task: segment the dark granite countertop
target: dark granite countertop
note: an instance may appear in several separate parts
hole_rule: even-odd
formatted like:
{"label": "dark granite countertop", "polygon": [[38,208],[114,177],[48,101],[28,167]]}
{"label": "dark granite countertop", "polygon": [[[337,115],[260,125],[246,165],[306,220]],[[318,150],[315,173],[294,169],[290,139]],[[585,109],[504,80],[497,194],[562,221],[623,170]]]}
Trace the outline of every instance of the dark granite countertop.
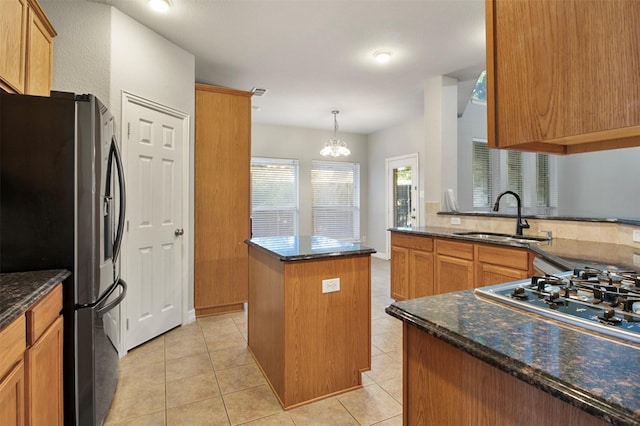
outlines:
{"label": "dark granite countertop", "polygon": [[396,232],[462,240],[471,242],[527,248],[567,270],[588,265],[613,265],[623,269],[632,270],[640,270],[640,247],[636,248],[624,245],[556,238],[546,241],[534,243],[522,243],[514,241],[487,241],[463,235],[455,235],[456,232],[466,232],[462,230],[457,230],[448,228],[428,227],[420,227],[416,228],[391,228],[391,232]]}
{"label": "dark granite countertop", "polygon": [[526,313],[501,306],[479,298],[471,290],[463,291],[393,303],[386,309],[387,313],[438,338],[483,361],[603,420],[618,425],[640,425],[640,347],[611,338],[598,335]]}
{"label": "dark granite countertop", "polygon": [[282,261],[291,261],[317,259],[327,257],[369,254],[375,253],[374,249],[360,245],[320,236],[290,236],[286,237],[269,237],[253,238],[246,241],[247,244],[265,251],[277,257]]}
{"label": "dark granite countertop", "polygon": [[41,271],[6,273],[0,274],[0,329],[4,328],[21,315],[47,293],[66,278],[71,275],[69,271],[65,270],[45,270]]}

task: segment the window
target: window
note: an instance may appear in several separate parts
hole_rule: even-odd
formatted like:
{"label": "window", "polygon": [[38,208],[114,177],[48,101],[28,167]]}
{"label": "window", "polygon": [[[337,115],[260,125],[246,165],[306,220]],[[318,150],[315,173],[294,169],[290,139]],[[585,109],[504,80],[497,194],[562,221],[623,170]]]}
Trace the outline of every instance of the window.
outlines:
{"label": "window", "polygon": [[[486,140],[474,139],[472,147],[473,187],[473,209],[486,211],[492,207],[499,193],[508,190],[516,192],[521,198],[523,205],[523,211],[529,214],[555,214],[557,206],[557,183],[555,175],[555,157],[545,154],[488,149]],[[501,206],[506,205],[509,210],[515,210],[517,204],[514,197],[506,197],[501,200]]]}
{"label": "window", "polygon": [[251,161],[251,172],[252,236],[257,237],[280,236],[289,236],[298,235],[298,160],[262,158],[255,157]]}
{"label": "window", "polygon": [[486,71],[483,71],[478,78],[472,92],[471,97],[472,102],[486,105],[487,100],[486,89]]}
{"label": "window", "polygon": [[312,218],[313,234],[348,241],[358,241],[360,237],[360,213],[359,202],[360,196],[359,192],[360,184],[360,165],[356,163],[321,161],[312,161],[312,173],[311,177],[312,195]]}

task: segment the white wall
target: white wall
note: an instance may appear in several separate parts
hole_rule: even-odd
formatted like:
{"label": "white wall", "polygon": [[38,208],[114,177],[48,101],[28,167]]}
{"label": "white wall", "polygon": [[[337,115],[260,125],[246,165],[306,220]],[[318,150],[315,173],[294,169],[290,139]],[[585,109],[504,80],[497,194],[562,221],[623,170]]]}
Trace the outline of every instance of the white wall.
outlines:
{"label": "white wall", "polygon": [[[420,173],[419,180],[422,189],[425,174],[424,123],[424,117],[420,116],[393,127],[372,134],[368,136],[369,154],[368,158],[369,170],[369,193],[368,208],[369,216],[368,237],[365,245],[376,249],[381,256],[389,255],[386,251],[386,236],[387,232],[386,211],[386,159],[391,157],[415,153],[419,153],[419,169]],[[420,208],[420,224],[424,226],[424,209]],[[423,204],[424,198],[418,201]]]}
{"label": "white wall", "polygon": [[[195,105],[195,60],[194,56],[111,6],[98,3],[83,1],[62,2],[53,0],[40,0],[42,7],[58,33],[54,41],[53,90],[69,91],[79,93],[92,93],[98,96],[116,118],[116,131],[119,135],[122,121],[121,113],[122,91],[126,91],[186,113],[193,118]],[[188,309],[193,309],[193,239],[188,246],[187,263],[189,270],[188,295]],[[189,205],[186,214],[190,221],[188,236],[193,234],[193,173],[189,173]],[[193,171],[193,119],[191,119],[189,169]]]}
{"label": "white wall", "polygon": [[474,138],[487,139],[487,125],[486,106],[475,104],[469,101],[462,116],[458,120],[458,172],[457,176],[458,186],[457,197],[459,209],[463,211],[473,211],[472,171],[472,142]]}
{"label": "white wall", "polygon": [[[252,156],[263,157],[295,159],[299,160],[299,235],[312,235],[311,210],[311,160],[328,160],[319,153],[326,141],[333,137],[333,130],[322,130],[252,123],[252,141],[251,146]],[[367,196],[369,192],[368,177],[368,148],[366,135],[339,132],[338,137],[346,142],[352,154],[348,157],[341,157],[334,161],[360,162],[361,183],[360,196],[361,220],[360,224],[361,236],[365,236],[368,229],[368,204]]]}
{"label": "white wall", "polygon": [[54,39],[54,52],[52,90],[80,93],[91,93],[97,96],[107,107],[111,107],[110,77],[111,69],[111,11],[112,7],[104,4],[84,1],[78,2],[63,2],[51,0],[40,0],[39,2],[58,34]]}

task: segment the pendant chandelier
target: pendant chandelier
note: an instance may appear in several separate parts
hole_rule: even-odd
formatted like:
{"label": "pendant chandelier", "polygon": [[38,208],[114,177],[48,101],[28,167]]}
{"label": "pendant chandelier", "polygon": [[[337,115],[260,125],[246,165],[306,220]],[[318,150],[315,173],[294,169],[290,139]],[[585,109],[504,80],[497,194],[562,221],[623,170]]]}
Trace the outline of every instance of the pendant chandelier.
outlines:
{"label": "pendant chandelier", "polygon": [[338,128],[337,119],[338,109],[331,112],[334,116],[334,131],[333,138],[326,142],[323,148],[319,153],[323,156],[330,156],[335,157],[344,156],[348,156],[352,153],[348,148],[345,142],[338,139],[337,136],[337,132]]}

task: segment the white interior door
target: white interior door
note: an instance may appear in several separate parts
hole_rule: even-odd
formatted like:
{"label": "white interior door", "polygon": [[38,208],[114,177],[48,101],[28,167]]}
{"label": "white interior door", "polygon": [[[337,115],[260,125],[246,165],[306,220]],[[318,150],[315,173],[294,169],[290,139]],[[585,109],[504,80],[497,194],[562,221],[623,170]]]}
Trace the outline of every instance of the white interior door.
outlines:
{"label": "white interior door", "polygon": [[184,163],[185,154],[183,149],[188,140],[188,119],[186,115],[126,94],[123,104],[123,130],[126,134],[127,154],[127,238],[126,265],[128,289],[126,304],[125,346],[127,350],[139,345],[181,324],[185,283],[183,254],[186,250],[183,232],[186,227],[184,219],[186,208],[183,170],[188,168]]}
{"label": "white interior door", "polygon": [[[387,228],[404,227],[420,227],[419,186],[418,153],[408,155],[390,158],[386,159],[387,181]],[[390,233],[387,231],[387,236],[386,253],[390,254]]]}

